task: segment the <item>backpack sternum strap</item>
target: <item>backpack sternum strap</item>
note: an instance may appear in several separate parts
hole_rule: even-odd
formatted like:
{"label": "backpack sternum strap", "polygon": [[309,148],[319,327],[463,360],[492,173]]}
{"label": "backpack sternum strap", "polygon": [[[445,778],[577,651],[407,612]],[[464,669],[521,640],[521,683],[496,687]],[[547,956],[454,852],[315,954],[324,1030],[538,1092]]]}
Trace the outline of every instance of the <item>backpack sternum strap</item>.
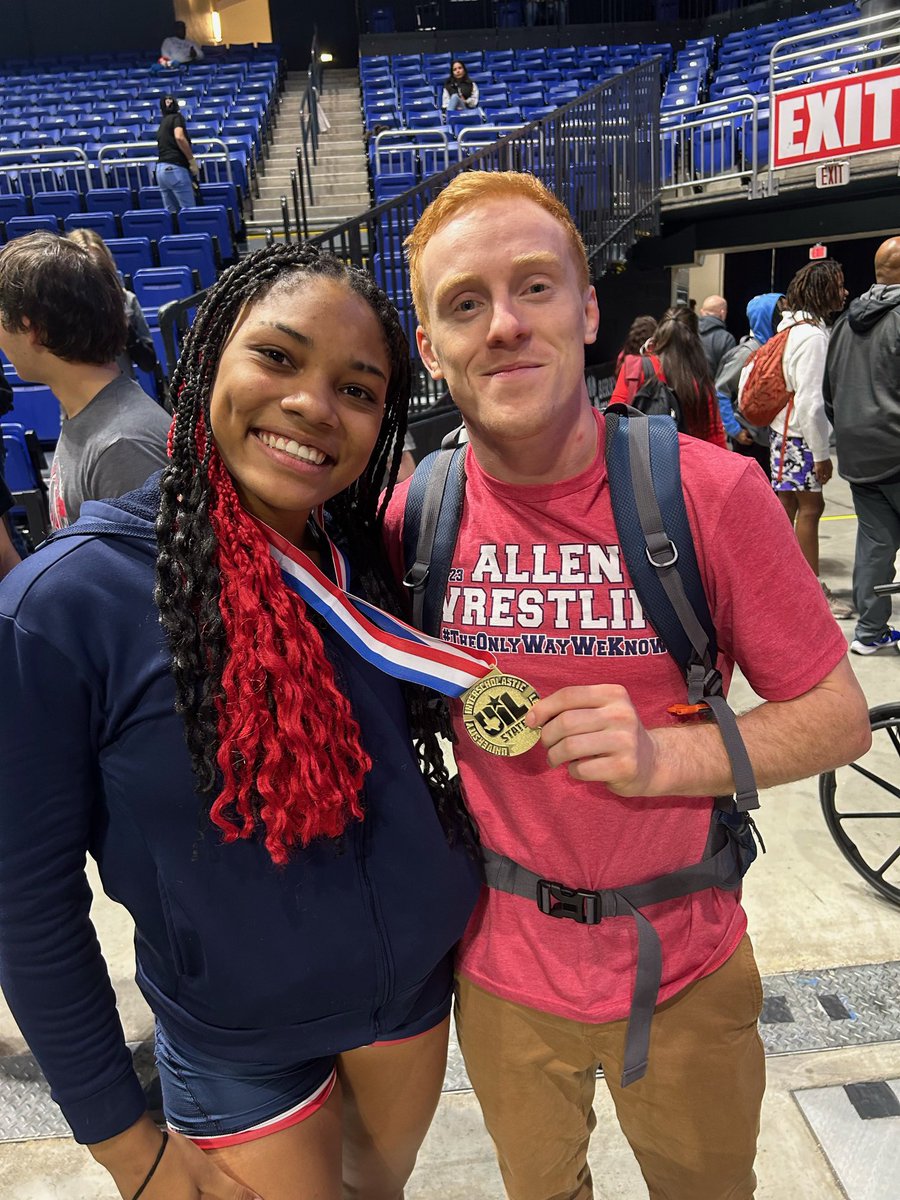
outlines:
{"label": "backpack sternum strap", "polygon": [[638,944],[636,975],[629,1013],[621,1084],[625,1087],[643,1077],[647,1069],[652,1018],[657,1003],[662,971],[662,952],[659,938],[652,924],[640,909],[714,887],[731,891],[740,885],[742,870],[731,831],[727,829],[725,844],[709,858],[644,883],[612,889],[581,889],[546,879],[511,859],[482,846],[485,883],[490,887],[535,902],[544,915],[595,925],[606,919],[623,916],[635,920]]}

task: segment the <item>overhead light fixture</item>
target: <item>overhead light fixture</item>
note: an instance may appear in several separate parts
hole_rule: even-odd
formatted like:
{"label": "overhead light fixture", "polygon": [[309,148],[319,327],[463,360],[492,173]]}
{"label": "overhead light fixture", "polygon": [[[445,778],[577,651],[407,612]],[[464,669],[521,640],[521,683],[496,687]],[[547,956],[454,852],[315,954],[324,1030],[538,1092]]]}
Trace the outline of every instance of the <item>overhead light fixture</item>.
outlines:
{"label": "overhead light fixture", "polygon": [[218,11],[212,10],[211,15],[212,33],[214,42],[218,43],[222,41],[222,33],[221,18]]}
{"label": "overhead light fixture", "polygon": [[325,51],[320,53],[320,62],[325,63],[329,63],[333,62],[333,55],[329,52]]}

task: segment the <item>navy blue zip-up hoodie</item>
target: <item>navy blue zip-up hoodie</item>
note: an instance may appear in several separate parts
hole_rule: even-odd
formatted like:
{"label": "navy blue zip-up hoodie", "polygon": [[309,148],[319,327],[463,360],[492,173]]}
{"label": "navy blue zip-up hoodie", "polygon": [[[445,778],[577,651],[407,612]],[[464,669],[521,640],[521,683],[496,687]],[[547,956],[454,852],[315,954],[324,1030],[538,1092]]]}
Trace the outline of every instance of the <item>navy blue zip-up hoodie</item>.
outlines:
{"label": "navy blue zip-up hoodie", "polygon": [[[410,746],[405,708],[397,683],[368,665],[328,631],[326,646],[340,686],[350,700],[373,764],[364,788],[365,820],[350,824],[340,844],[318,841],[278,869],[258,839],[224,845],[194,789],[182,721],[176,716],[168,650],[154,602],[156,480],[120,501],[87,502],[77,523],[13,571],[0,586],[0,657],[4,713],[0,726],[0,980],[11,1009],[78,1141],[101,1141],[129,1128],[145,1108],[116,1012],[113,993],[89,917],[90,894],[83,870],[86,852],[95,857],[106,893],[129,909],[136,926],[137,982],[155,1013],[182,1043],[236,1061],[296,1062],[360,1046],[403,1026],[408,1035],[429,1028],[447,1014],[452,952],[478,896],[477,868],[463,849],[449,849]],[[87,521],[110,533],[79,535]]]}

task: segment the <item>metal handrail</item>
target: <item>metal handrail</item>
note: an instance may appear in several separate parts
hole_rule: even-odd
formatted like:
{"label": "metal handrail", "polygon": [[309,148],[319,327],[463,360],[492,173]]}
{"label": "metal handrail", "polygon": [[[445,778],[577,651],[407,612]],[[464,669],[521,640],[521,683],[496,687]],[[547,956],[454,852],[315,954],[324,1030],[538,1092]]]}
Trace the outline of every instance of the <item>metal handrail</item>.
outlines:
{"label": "metal handrail", "polygon": [[[86,189],[90,184],[90,161],[82,147],[57,145],[33,148],[15,148],[0,151],[0,176],[40,174],[43,190],[59,191],[68,190],[68,182],[60,175],[67,170],[84,171]],[[52,186],[47,189],[48,181]],[[65,159],[61,155],[70,156]]]}
{"label": "metal handrail", "polygon": [[[667,192],[711,182],[737,178],[748,179],[748,196],[755,199],[759,194],[758,138],[759,124],[759,98],[749,92],[741,95],[672,110],[661,114],[661,141],[672,134],[672,182],[661,184],[661,191]],[[702,172],[702,162],[698,165],[695,150],[699,133],[701,157],[708,150],[714,162],[716,145],[715,133],[720,133],[719,145],[724,163],[727,140],[736,134],[738,124],[743,125],[744,137],[740,148],[732,141],[731,150],[735,165],[733,170]],[[749,127],[752,150],[749,159],[740,160]],[[729,111],[733,105],[749,106],[749,112]],[[708,140],[704,136],[707,132],[711,135]]]}
{"label": "metal handrail", "polygon": [[[96,162],[104,177],[107,170],[158,162],[158,149],[157,142],[147,142],[131,142],[109,143],[99,147]],[[224,162],[228,182],[233,182],[229,148],[221,139],[199,137],[192,139],[192,148],[201,145],[214,146],[220,149],[198,153],[194,149],[194,158],[203,163]],[[120,154],[114,153],[132,148],[147,148],[147,154]]]}
{"label": "metal handrail", "polygon": [[[900,11],[896,11],[857,18],[828,27],[829,34],[841,33],[847,36],[840,41],[840,47],[852,45],[862,37],[879,37],[897,35],[897,40],[888,47],[888,51],[900,52]],[[818,39],[821,45],[822,27],[779,39],[773,44],[769,58],[769,106],[771,114],[775,112],[774,98],[779,89],[778,82],[786,78],[809,72],[810,68],[801,66],[780,70],[777,64],[790,61],[797,57],[796,49],[802,42],[810,43]],[[835,58],[828,65],[847,64],[870,59],[884,53],[884,47]],[[769,170],[775,171],[775,139],[770,137],[769,150]],[[823,49],[834,49],[836,44],[830,41]],[[788,46],[795,47],[793,51],[784,51]]]}
{"label": "metal handrail", "polygon": [[319,59],[317,26],[314,26],[307,77],[300,99],[299,116],[301,135],[300,144],[296,149],[300,194],[303,200],[303,227],[298,222],[298,236],[308,237],[308,227],[306,213],[306,192],[310,206],[315,204],[312,175],[310,163],[317,164],[320,129],[318,99],[322,85],[322,69]]}

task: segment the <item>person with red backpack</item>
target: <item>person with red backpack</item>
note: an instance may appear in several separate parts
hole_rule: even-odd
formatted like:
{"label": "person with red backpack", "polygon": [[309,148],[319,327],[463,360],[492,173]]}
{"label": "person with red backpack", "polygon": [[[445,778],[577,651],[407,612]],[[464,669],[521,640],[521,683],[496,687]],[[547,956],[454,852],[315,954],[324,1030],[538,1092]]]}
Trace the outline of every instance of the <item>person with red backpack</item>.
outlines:
{"label": "person with red backpack", "polygon": [[[796,273],[787,290],[782,318],[774,337],[748,359],[741,376],[738,395],[739,410],[752,425],[770,425],[771,483],[792,523],[802,551],[812,570],[819,576],[818,523],[824,511],[823,487],[831,479],[833,471],[829,447],[831,428],[825,411],[823,384],[829,336],[827,321],[844,307],[847,295],[840,263],[827,259],[808,263]],[[833,596],[826,583],[820,580],[834,617],[847,620],[854,612],[849,604]]]}
{"label": "person with red backpack", "polygon": [[[661,383],[669,394],[665,399],[675,417],[680,431],[725,448],[727,444],[708,362],[700,340],[697,315],[687,307],[677,306],[665,310],[651,339],[646,343],[647,355],[625,355],[610,403],[628,403],[648,412],[665,411],[665,403],[661,402]],[[675,404],[670,403],[674,393]]]}

